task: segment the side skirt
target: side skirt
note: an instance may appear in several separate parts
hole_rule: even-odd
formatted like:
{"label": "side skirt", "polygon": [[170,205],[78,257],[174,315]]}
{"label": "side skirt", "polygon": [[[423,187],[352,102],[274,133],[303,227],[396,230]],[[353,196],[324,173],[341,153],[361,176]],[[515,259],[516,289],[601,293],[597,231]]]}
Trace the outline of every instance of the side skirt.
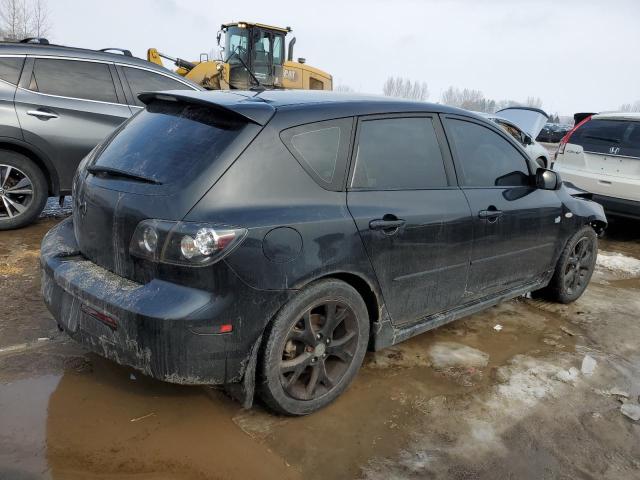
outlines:
{"label": "side skirt", "polygon": [[483,310],[502,302],[525,294],[543,287],[548,284],[550,278],[545,278],[536,282],[530,283],[518,288],[510,290],[463,305],[449,311],[428,316],[415,323],[405,326],[393,326],[388,314],[381,315],[381,320],[375,323],[373,328],[374,336],[372,344],[373,350],[377,351],[404,341],[412,337]]}

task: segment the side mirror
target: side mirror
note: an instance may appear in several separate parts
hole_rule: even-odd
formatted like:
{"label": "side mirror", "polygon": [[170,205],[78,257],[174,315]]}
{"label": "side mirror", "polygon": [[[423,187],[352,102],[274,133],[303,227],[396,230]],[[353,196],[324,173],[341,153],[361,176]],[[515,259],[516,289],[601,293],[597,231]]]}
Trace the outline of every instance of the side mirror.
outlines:
{"label": "side mirror", "polygon": [[536,187],[540,189],[549,190],[558,190],[562,183],[562,181],[558,173],[554,171],[542,168],[539,168],[536,172]]}
{"label": "side mirror", "polygon": [[524,137],[524,142],[522,142],[526,145],[531,145],[533,142],[532,138],[528,135],[525,134]]}
{"label": "side mirror", "polygon": [[217,33],[217,45],[220,46],[221,37],[222,33],[223,32],[219,31]]}

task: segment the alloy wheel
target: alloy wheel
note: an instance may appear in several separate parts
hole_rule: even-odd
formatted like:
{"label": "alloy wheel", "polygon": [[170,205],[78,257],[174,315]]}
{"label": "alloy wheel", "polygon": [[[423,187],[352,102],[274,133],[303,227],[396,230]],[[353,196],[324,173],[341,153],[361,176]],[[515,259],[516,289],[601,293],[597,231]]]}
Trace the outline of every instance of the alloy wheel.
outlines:
{"label": "alloy wheel", "polygon": [[339,301],[325,301],[306,310],[288,332],[284,345],[280,365],[280,380],[285,391],[291,397],[301,400],[313,400],[327,393],[340,383],[353,361],[358,341],[359,329],[354,312],[348,305]]}
{"label": "alloy wheel", "polygon": [[584,288],[589,277],[589,272],[592,267],[593,245],[589,238],[582,237],[575,245],[570,255],[567,260],[564,273],[563,282],[566,292],[570,295],[579,290]]}
{"label": "alloy wheel", "polygon": [[13,166],[0,164],[0,218],[14,218],[20,215],[26,211],[33,198],[34,191],[31,179],[21,170]]}

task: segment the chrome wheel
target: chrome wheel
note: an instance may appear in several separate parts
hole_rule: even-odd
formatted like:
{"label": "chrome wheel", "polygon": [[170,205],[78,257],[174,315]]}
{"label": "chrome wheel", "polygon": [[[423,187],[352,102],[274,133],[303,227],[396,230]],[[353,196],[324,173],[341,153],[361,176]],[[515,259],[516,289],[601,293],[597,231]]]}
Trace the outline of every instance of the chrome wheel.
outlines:
{"label": "chrome wheel", "polygon": [[280,381],[285,392],[293,398],[300,400],[312,400],[320,397],[332,390],[343,378],[353,361],[358,344],[359,328],[354,312],[347,304],[337,301],[327,301],[308,309],[289,331],[285,341],[280,364]]}
{"label": "chrome wheel", "polygon": [[567,294],[571,295],[575,292],[584,289],[590,277],[590,271],[592,267],[592,260],[594,253],[594,249],[593,244],[589,238],[583,237],[576,243],[567,260],[563,278],[563,285]]}
{"label": "chrome wheel", "polygon": [[34,190],[31,179],[21,170],[13,166],[0,164],[0,218],[14,218],[24,213],[28,208],[33,199]]}

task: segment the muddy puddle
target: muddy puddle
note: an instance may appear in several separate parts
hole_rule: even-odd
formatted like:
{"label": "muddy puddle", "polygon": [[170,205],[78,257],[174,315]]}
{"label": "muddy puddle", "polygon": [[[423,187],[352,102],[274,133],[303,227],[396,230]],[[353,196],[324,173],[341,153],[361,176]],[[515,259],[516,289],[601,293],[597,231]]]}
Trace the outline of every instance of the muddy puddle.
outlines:
{"label": "muddy puddle", "polygon": [[[274,417],[260,406],[245,412],[221,392],[208,388],[175,386],[153,380],[90,354],[66,364],[60,373],[20,379],[0,385],[0,422],[3,432],[0,436],[0,471],[13,476],[63,478],[179,478],[356,478],[369,459],[393,456],[409,442],[413,425],[436,409],[447,408],[447,400],[472,395],[497,381],[495,370],[517,354],[546,355],[558,349],[573,350],[576,338],[562,332],[563,322],[553,314],[541,312],[523,301],[515,301],[425,334],[382,352],[369,353],[354,385],[330,407],[305,418]],[[434,346],[457,346],[481,353],[481,364],[461,357],[459,365],[434,366]]]}

